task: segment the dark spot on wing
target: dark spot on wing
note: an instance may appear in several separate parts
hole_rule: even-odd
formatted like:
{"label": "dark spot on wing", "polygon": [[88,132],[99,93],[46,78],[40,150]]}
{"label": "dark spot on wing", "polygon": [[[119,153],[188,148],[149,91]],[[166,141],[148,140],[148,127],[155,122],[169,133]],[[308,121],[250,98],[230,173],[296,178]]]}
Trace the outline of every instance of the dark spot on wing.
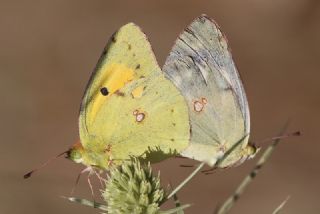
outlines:
{"label": "dark spot on wing", "polygon": [[174,142],[175,141],[172,137],[170,140],[170,141]]}
{"label": "dark spot on wing", "polygon": [[113,36],[112,35],[111,40],[114,44],[116,41],[115,37]]}
{"label": "dark spot on wing", "polygon": [[176,126],[176,123],[172,123],[173,126]]}
{"label": "dark spot on wing", "polygon": [[109,93],[108,89],[106,87],[102,87],[100,90],[100,91],[103,96],[107,96]]}
{"label": "dark spot on wing", "polygon": [[138,64],[135,69],[140,69],[141,65],[140,67],[140,64]]}
{"label": "dark spot on wing", "polygon": [[132,48],[131,44],[128,44],[128,50],[131,50]]}

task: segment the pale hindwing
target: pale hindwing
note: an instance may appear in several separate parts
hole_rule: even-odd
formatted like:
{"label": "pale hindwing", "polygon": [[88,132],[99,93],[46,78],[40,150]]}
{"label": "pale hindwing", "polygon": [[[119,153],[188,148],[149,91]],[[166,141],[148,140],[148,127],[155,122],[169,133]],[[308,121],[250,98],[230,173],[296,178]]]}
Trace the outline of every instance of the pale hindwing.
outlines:
{"label": "pale hindwing", "polygon": [[[172,81],[181,92],[185,98],[188,104],[190,116],[192,133],[190,146],[182,152],[183,156],[193,158],[200,161],[204,161],[211,165],[215,163],[218,156],[220,156],[234,144],[245,136],[249,134],[250,125],[249,118],[249,111],[246,96],[239,75],[233,62],[231,54],[228,50],[226,39],[217,26],[212,20],[205,16],[200,16],[191,23],[178,38],[171,52],[164,65],[163,70],[168,78]],[[221,167],[232,165],[241,158],[241,148],[234,150],[222,164]],[[248,136],[239,147],[243,148],[247,146]]]}
{"label": "pale hindwing", "polygon": [[[105,151],[114,160],[127,159],[131,156],[138,156],[143,154],[148,148],[156,149],[158,147],[165,152],[176,150],[179,152],[183,149],[187,147],[190,137],[190,129],[188,111],[187,106],[183,97],[170,80],[166,79],[156,61],[150,45],[145,36],[137,26],[133,24],[127,24],[118,31],[109,42],[90,80],[81,105],[81,109],[79,118],[81,142],[86,150],[91,151]],[[108,91],[108,95],[104,96],[100,90],[104,87],[106,88],[104,92]]]}

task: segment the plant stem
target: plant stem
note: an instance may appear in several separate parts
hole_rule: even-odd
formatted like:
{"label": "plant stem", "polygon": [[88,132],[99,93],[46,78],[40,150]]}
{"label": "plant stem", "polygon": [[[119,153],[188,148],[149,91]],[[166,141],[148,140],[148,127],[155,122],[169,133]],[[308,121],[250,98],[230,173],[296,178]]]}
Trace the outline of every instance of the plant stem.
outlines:
{"label": "plant stem", "polygon": [[[276,139],[278,140],[274,140],[272,144],[268,146],[268,147],[261,156],[256,165],[253,169],[243,180],[240,184],[235,191],[233,195],[232,195],[222,204],[215,213],[218,214],[225,214],[229,212],[229,211],[240,197],[246,188],[256,176],[266,162],[267,162],[275,148],[278,144],[280,141],[280,139]],[[288,123],[287,122],[280,134],[281,135],[284,133],[288,125]]]}

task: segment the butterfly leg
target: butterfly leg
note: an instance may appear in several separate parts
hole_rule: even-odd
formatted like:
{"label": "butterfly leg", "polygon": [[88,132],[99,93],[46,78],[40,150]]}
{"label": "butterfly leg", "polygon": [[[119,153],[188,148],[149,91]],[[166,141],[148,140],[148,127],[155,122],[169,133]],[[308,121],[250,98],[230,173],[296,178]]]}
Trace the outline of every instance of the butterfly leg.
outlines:
{"label": "butterfly leg", "polygon": [[209,175],[214,173],[217,168],[215,167],[211,168],[210,168],[206,170],[203,170],[200,172],[206,175]]}
{"label": "butterfly leg", "polygon": [[175,155],[174,157],[177,158],[186,159],[188,158],[180,155]]}
{"label": "butterfly leg", "polygon": [[92,184],[90,179],[91,173],[93,171],[90,171],[87,178],[87,181],[89,185],[91,192],[93,200],[94,202],[95,200],[95,198]]}
{"label": "butterfly leg", "polygon": [[86,172],[89,172],[93,169],[91,167],[87,167],[81,171],[80,172],[77,177],[76,181],[72,189],[71,194],[72,196],[79,182],[81,175]]}
{"label": "butterfly leg", "polygon": [[[180,163],[180,167],[194,167],[195,165],[181,164]],[[187,158],[180,155],[175,155],[174,158],[176,158],[187,159]]]}
{"label": "butterfly leg", "polygon": [[193,167],[195,166],[193,165],[180,164],[180,167],[188,168]]}
{"label": "butterfly leg", "polygon": [[100,183],[101,187],[104,187],[103,182],[104,184],[105,179],[103,179],[100,175],[100,173],[95,170],[93,170],[93,171],[97,177]]}
{"label": "butterfly leg", "polygon": [[[203,170],[200,172],[206,175],[213,174],[214,173],[216,168],[214,166],[213,168],[205,169],[207,170]],[[180,167],[188,168],[195,167],[195,165],[189,165],[181,164]]]}

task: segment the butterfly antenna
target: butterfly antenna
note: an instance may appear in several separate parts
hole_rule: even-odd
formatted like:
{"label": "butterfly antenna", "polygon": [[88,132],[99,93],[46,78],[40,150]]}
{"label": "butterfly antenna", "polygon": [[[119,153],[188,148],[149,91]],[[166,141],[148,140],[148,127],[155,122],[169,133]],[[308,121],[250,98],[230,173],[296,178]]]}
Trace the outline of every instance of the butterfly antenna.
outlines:
{"label": "butterfly antenna", "polygon": [[296,132],[289,133],[285,133],[285,134],[273,137],[264,139],[264,140],[256,142],[251,143],[253,144],[259,144],[259,145],[267,142],[272,141],[284,139],[292,136],[301,136],[301,132],[299,131],[294,131]]}
{"label": "butterfly antenna", "polygon": [[27,173],[23,176],[24,178],[25,179],[30,178],[33,173],[41,169],[46,166],[54,160],[69,152],[69,150],[66,150],[68,151],[64,151],[63,153],[56,155],[58,156],[52,157],[52,158],[48,160],[39,167],[34,169]]}

